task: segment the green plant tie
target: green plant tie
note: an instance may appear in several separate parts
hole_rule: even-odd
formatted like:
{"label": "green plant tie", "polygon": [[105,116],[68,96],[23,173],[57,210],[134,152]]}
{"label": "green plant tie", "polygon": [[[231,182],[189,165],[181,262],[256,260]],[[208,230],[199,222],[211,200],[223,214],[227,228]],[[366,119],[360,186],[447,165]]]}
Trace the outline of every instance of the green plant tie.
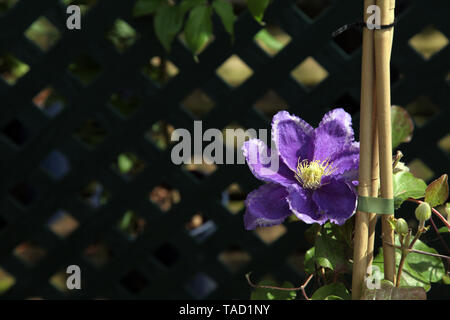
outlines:
{"label": "green plant tie", "polygon": [[394,214],[394,199],[378,198],[372,197],[358,196],[358,203],[357,210],[363,212],[369,213],[384,214],[390,215]]}

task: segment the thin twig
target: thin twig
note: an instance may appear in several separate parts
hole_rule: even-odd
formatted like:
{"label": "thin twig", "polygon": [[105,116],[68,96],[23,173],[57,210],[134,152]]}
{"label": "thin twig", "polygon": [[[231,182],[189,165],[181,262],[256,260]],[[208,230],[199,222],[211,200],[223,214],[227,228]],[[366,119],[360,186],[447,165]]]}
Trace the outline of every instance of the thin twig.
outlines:
{"label": "thin twig", "polygon": [[450,250],[442,236],[433,220],[432,216],[431,218],[430,216],[430,221],[433,227],[433,228],[438,236],[442,244],[447,251],[447,252],[450,256]]}
{"label": "thin twig", "polygon": [[[435,257],[437,257],[445,259],[450,260],[450,257],[448,256],[423,251],[414,249],[406,249],[407,251],[411,253],[415,253],[420,254],[427,255]],[[388,245],[400,250],[402,249],[401,247],[388,242],[384,242]]]}
{"label": "thin twig", "polygon": [[273,286],[261,285],[257,285],[252,282],[250,278],[251,271],[245,275],[245,276],[250,286],[254,288],[272,289],[282,291],[302,291],[302,293],[306,300],[310,300],[305,291],[305,289],[308,284],[312,278],[313,278],[314,274],[311,274],[307,279],[304,284],[298,287],[292,288],[285,288]]}

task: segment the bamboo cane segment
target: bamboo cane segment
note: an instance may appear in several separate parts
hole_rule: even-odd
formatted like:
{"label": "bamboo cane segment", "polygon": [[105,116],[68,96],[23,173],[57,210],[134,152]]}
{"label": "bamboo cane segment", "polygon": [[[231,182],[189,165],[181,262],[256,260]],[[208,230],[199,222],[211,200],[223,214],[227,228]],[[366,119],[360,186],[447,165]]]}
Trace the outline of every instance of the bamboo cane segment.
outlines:
{"label": "bamboo cane segment", "polygon": [[[362,74],[361,77],[361,101],[360,124],[360,152],[359,181],[358,192],[360,196],[369,196],[371,184],[372,150],[372,129],[374,85],[374,35],[372,30],[364,27],[363,32]],[[368,213],[358,211],[356,214],[353,263],[352,284],[352,300],[360,299],[361,292],[367,269],[367,248],[369,221],[369,217]],[[368,7],[375,4],[375,0],[364,0],[364,22],[368,19],[367,10]]]}
{"label": "bamboo cane segment", "polygon": [[[393,28],[387,29],[375,30],[375,53],[376,75],[377,99],[377,117],[379,137],[380,169],[380,189],[381,197],[389,199],[393,197],[392,164],[391,102],[390,81],[390,62],[393,34]],[[395,249],[386,243],[394,243],[394,231],[391,227],[388,221],[390,215],[383,215],[382,220],[382,231],[384,262],[384,278],[395,283]],[[381,25],[388,25],[394,23],[395,13],[395,0],[378,0],[377,3],[381,10]]]}

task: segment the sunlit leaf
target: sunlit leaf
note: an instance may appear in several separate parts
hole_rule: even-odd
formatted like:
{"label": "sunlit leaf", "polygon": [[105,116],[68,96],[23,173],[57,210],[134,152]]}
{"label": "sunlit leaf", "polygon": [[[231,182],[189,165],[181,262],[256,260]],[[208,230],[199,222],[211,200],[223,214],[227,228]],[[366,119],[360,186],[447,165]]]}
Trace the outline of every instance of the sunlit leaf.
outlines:
{"label": "sunlit leaf", "polygon": [[163,5],[157,8],[154,20],[154,26],[155,32],[158,38],[161,42],[166,50],[170,52],[171,44],[175,37],[180,30],[182,26],[183,20],[183,14],[178,6]]}
{"label": "sunlit leaf", "polygon": [[233,11],[233,7],[231,3],[227,1],[223,0],[214,0],[212,4],[214,10],[220,18],[225,29],[230,35],[234,35],[234,24],[236,20],[236,17]]}
{"label": "sunlit leaf", "polygon": [[202,5],[198,6],[191,10],[184,30],[187,44],[189,48],[194,55],[197,54],[210,39],[212,36],[212,24],[211,19],[212,9],[208,6]]}
{"label": "sunlit leaf", "polygon": [[409,172],[402,171],[396,173],[393,175],[394,191],[394,204],[396,209],[400,207],[403,202],[409,198],[419,199],[425,197],[425,191],[427,187],[425,182],[421,179],[415,177]]}
{"label": "sunlit leaf", "polygon": [[391,111],[392,136],[392,148],[394,149],[400,145],[401,143],[410,142],[412,138],[412,134],[414,129],[414,125],[412,119],[408,113],[405,109],[398,106],[392,106]]}
{"label": "sunlit leaf", "polygon": [[448,176],[446,173],[439,178],[430,183],[426,189],[425,200],[431,207],[435,207],[445,203],[449,195]]}
{"label": "sunlit leaf", "polygon": [[253,16],[255,20],[261,23],[264,15],[264,13],[270,2],[270,0],[247,0],[247,5],[249,10]]}
{"label": "sunlit leaf", "polygon": [[344,284],[339,282],[336,282],[331,284],[321,287],[314,292],[310,299],[313,300],[350,300],[350,295]]}

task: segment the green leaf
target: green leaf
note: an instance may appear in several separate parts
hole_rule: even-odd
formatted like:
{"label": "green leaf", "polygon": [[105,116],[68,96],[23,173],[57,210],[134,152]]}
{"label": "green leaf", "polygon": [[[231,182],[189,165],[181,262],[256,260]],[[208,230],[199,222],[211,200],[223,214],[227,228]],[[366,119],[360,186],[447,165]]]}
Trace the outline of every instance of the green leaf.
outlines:
{"label": "green leaf", "polygon": [[[294,300],[297,294],[296,291],[288,291],[272,289],[260,288],[255,288],[251,294],[251,300]],[[267,280],[263,280],[257,285],[264,286],[271,286],[280,287],[275,281]],[[291,283],[286,281],[280,286],[283,288],[292,288],[295,286]]]}
{"label": "green leaf", "polygon": [[392,138],[392,148],[394,149],[400,145],[401,143],[410,142],[412,138],[412,134],[414,129],[414,125],[412,119],[408,113],[405,109],[397,106],[392,106],[391,111]]}
{"label": "green leaf", "polygon": [[209,40],[212,35],[212,24],[211,19],[212,9],[208,6],[202,5],[194,8],[190,13],[184,30],[187,44],[192,53],[196,55]]}
{"label": "green leaf", "polygon": [[234,24],[236,20],[236,17],[233,11],[233,7],[231,3],[227,1],[223,0],[214,0],[212,4],[212,6],[214,10],[220,18],[225,29],[229,34],[233,36],[234,32]]}
{"label": "green leaf", "polygon": [[310,299],[313,300],[350,300],[350,295],[344,284],[339,282],[336,282],[322,287],[315,291],[313,295],[312,295]]}
{"label": "green leaf", "polygon": [[276,38],[271,35],[266,29],[262,29],[262,30],[258,32],[255,36],[255,40],[259,40],[262,42],[270,49],[275,51],[279,51],[283,48],[283,44]]}
{"label": "green leaf", "polygon": [[270,2],[270,0],[247,0],[247,4],[248,8],[255,20],[261,23],[264,15],[264,13]]}
{"label": "green leaf", "polygon": [[163,6],[158,7],[154,20],[154,26],[155,32],[158,38],[161,42],[166,50],[170,51],[172,42],[177,34],[180,30],[182,26],[183,20],[183,14],[178,6],[161,5]]}
{"label": "green leaf", "polygon": [[[422,287],[427,291],[431,288],[431,284],[441,280],[445,272],[444,264],[440,258],[416,253],[409,253],[406,259],[402,273],[402,278],[400,284],[401,286]],[[438,253],[435,249],[429,247],[418,239],[413,248],[414,249],[432,253]],[[383,251],[380,247],[380,252],[374,260],[373,264],[379,267],[382,273],[384,269],[383,258]],[[401,251],[397,248],[395,253],[396,259],[397,271],[401,256]],[[399,247],[400,242],[397,234],[396,237],[396,243]]]}
{"label": "green leaf", "polygon": [[183,14],[195,7],[201,5],[205,5],[207,4],[207,0],[184,0],[178,5],[180,5],[180,9]]}
{"label": "green leaf", "polygon": [[431,207],[435,207],[445,203],[449,195],[448,176],[446,173],[439,178],[430,183],[426,189],[425,200]]}
{"label": "green leaf", "polygon": [[394,191],[394,203],[395,209],[399,208],[403,202],[409,198],[419,199],[425,197],[425,191],[427,187],[425,182],[421,179],[415,177],[409,172],[402,171],[396,173],[393,175]]}
{"label": "green leaf", "polygon": [[443,283],[447,285],[450,285],[450,276],[449,274],[445,274],[442,279]]}
{"label": "green leaf", "polygon": [[304,268],[307,273],[311,274],[315,272],[315,247],[310,248],[305,254],[304,261]]}
{"label": "green leaf", "polygon": [[448,233],[450,232],[448,227],[446,226],[444,226],[439,229],[439,233]]}
{"label": "green leaf", "polygon": [[338,240],[335,235],[332,234],[331,229],[324,228],[321,232],[317,238],[315,244],[315,260],[318,265],[322,267],[341,272],[349,269],[349,263],[346,257],[346,244],[343,240]]}
{"label": "green leaf", "polygon": [[138,0],[135,5],[133,9],[133,17],[139,17],[147,15],[154,13],[161,4],[163,0]]}

